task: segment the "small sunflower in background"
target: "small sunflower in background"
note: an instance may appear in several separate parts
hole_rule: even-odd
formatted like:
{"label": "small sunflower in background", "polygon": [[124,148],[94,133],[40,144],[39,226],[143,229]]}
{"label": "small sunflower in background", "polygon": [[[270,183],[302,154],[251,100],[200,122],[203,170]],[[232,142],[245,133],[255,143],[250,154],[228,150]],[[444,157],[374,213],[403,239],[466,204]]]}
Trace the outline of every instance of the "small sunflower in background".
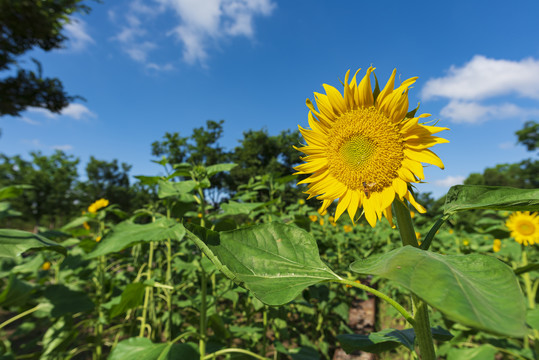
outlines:
{"label": "small sunflower in background", "polygon": [[307,195],[323,200],[319,211],[323,216],[332,202],[338,198],[338,203],[334,217],[338,219],[346,210],[353,222],[358,209],[362,207],[367,220],[373,228],[384,215],[392,225],[391,206],[396,196],[400,199],[407,199],[418,212],[425,212],[424,208],[416,202],[408,187],[408,183],[417,183],[424,179],[423,163],[433,164],[443,169],[443,163],[429,148],[436,144],[447,143],[447,140],[433,135],[447,128],[426,125],[418,122],[430,114],[415,116],[415,110],[408,118],[408,90],[417,78],[407,79],[395,88],[396,68],[383,89],[373,92],[370,80],[374,68],[370,66],[358,86],[356,79],[359,69],[349,82],[350,70],[346,73],[344,81],[344,96],[334,87],[323,84],[326,94],[314,93],[317,109],[311,101],[307,99],[309,129],[299,128],[306,142],[305,146],[296,149],[307,155],[301,159],[306,162],[296,167],[297,174],[311,174],[299,184],[308,183]]}
{"label": "small sunflower in background", "polygon": [[514,238],[518,243],[526,246],[535,244],[539,244],[539,218],[537,213],[531,213],[528,211],[521,212],[517,211],[510,216],[506,222],[506,226],[510,231],[510,236]]}
{"label": "small sunflower in background", "polygon": [[100,209],[108,206],[109,205],[109,201],[106,199],[102,198],[92,203],[88,208],[88,212],[94,214]]}

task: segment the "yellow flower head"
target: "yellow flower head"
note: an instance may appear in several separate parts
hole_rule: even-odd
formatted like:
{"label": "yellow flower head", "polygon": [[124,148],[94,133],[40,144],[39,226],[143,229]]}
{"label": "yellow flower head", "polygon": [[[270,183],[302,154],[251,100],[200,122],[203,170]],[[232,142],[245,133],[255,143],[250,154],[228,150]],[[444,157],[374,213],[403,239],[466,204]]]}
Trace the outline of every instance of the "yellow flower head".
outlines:
{"label": "yellow flower head", "polygon": [[42,265],[42,267],[41,267],[43,271],[48,271],[50,269],[51,265],[52,264],[48,261],[45,261]]}
{"label": "yellow flower head", "polygon": [[316,222],[318,219],[319,218],[315,215],[310,215],[309,218],[312,222]]}
{"label": "yellow flower head", "polygon": [[501,248],[501,240],[497,239],[495,239],[493,243],[493,251],[495,252],[499,252]]}
{"label": "yellow flower head", "polygon": [[324,224],[324,219],[322,218],[320,218],[319,223],[322,227]]}
{"label": "yellow flower head", "polygon": [[202,218],[203,216],[203,214],[202,213],[198,213],[197,216],[198,218]]}
{"label": "yellow flower head", "polygon": [[414,211],[410,211],[410,215],[412,219],[415,217],[415,212]]}
{"label": "yellow flower head", "polygon": [[450,229],[448,230],[449,234],[453,234],[454,232],[454,230],[452,229]]}
{"label": "yellow flower head", "polygon": [[465,246],[469,246],[469,241],[470,240],[464,239],[462,243],[464,247]]}
{"label": "yellow flower head", "polygon": [[300,205],[304,205],[305,204],[305,200],[303,199],[299,199],[298,204]]}
{"label": "yellow flower head", "polygon": [[421,239],[421,235],[420,232],[415,232],[415,235],[417,240]]}
{"label": "yellow flower head", "polygon": [[101,198],[93,203],[88,207],[88,212],[93,214],[97,213],[98,210],[105,207],[109,205],[109,201],[105,199]]}
{"label": "yellow flower head", "polygon": [[506,222],[506,226],[509,228],[511,237],[513,237],[517,242],[526,246],[535,244],[539,244],[539,218],[537,213],[531,213],[528,211],[521,212],[517,211],[512,214]]}
{"label": "yellow flower head", "polygon": [[96,242],[100,242],[102,238],[101,236],[97,236],[95,240]]}
{"label": "yellow flower head", "polygon": [[83,222],[83,226],[86,230],[90,230],[90,224],[89,226],[88,222]]}
{"label": "yellow flower head", "polygon": [[353,230],[353,228],[349,225],[344,225],[344,228],[343,226],[345,233],[347,233],[352,232]]}
{"label": "yellow flower head", "polygon": [[424,208],[417,203],[408,189],[408,183],[417,183],[424,179],[423,163],[433,164],[443,169],[443,162],[428,148],[436,144],[449,142],[433,135],[447,128],[429,126],[419,123],[420,119],[431,115],[425,114],[414,117],[406,117],[408,110],[408,90],[417,78],[410,78],[395,88],[396,68],[384,88],[375,98],[371,85],[370,78],[374,68],[370,67],[358,85],[356,80],[357,72],[349,82],[350,70],[345,74],[344,96],[334,87],[323,84],[326,94],[314,93],[317,109],[311,101],[307,99],[309,129],[299,128],[306,142],[305,146],[296,149],[306,154],[302,159],[306,163],[296,166],[297,174],[311,174],[308,178],[299,182],[309,184],[306,192],[310,198],[317,197],[323,202],[319,212],[325,214],[329,205],[338,198],[335,216],[336,220],[347,210],[353,222],[358,208],[362,208],[367,220],[372,227],[384,216],[392,223],[391,204],[395,198],[406,199],[420,212],[425,212]]}

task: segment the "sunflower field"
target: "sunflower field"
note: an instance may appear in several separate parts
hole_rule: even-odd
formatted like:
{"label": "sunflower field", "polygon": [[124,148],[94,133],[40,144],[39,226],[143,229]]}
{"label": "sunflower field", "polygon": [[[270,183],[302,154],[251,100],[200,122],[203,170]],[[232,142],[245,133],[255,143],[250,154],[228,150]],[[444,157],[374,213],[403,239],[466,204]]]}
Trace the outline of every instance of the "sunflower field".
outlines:
{"label": "sunflower field", "polygon": [[[128,166],[92,160],[87,168],[89,181],[76,183],[75,160],[58,151],[52,158],[32,153],[33,161],[2,156],[0,186],[0,359],[109,359],[113,360],[202,359],[536,359],[539,354],[539,310],[537,303],[539,280],[539,195],[536,160],[495,170],[512,181],[492,183],[492,176],[475,174],[437,200],[416,191],[414,185],[424,180],[423,165],[445,166],[433,146],[447,142],[439,132],[450,130],[430,121],[418,108],[409,110],[408,92],[416,77],[395,85],[395,70],[385,84],[379,84],[373,68],[345,74],[342,90],[327,85],[308,102],[308,125],[300,124],[299,131],[270,136],[264,131],[246,131],[240,147],[228,154],[216,145],[223,122],[209,122],[186,139],[169,133],[151,146],[164,175],[136,176],[137,182],[129,186]],[[528,123],[525,139],[537,138],[537,124]],[[537,140],[527,143],[530,151],[536,151]]]}

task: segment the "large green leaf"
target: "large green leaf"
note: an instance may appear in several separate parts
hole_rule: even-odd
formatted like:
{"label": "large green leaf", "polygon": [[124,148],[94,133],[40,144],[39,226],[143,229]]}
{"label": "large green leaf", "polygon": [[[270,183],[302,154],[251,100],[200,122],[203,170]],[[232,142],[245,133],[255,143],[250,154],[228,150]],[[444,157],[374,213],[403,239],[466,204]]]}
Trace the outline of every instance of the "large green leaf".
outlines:
{"label": "large green leaf", "polygon": [[280,223],[270,223],[252,227],[219,233],[193,225],[189,225],[188,237],[194,241],[208,257],[223,273],[236,282],[253,292],[256,297],[268,305],[281,305],[291,301],[295,298],[307,287],[318,283],[338,278],[320,258],[318,248],[315,240],[309,233],[297,227]]}
{"label": "large green leaf", "polygon": [[179,197],[182,201],[187,200],[193,200],[192,195],[188,194],[196,187],[197,183],[193,180],[187,180],[179,182],[173,182],[169,181],[159,180],[158,182],[159,186],[158,193],[158,197],[162,199],[168,197]]}
{"label": "large green leaf", "polygon": [[51,317],[59,317],[66,314],[71,314],[81,312],[90,312],[95,306],[95,305],[86,292],[72,290],[63,285],[57,284],[53,285],[49,285],[44,292],[44,297],[48,299],[53,306],[51,313]]}
{"label": "large green leaf", "polygon": [[200,355],[198,354],[196,345],[192,343],[173,344],[171,343],[152,343],[149,339],[145,338],[134,337],[122,341],[115,347],[109,356],[108,360],[184,360],[196,360],[200,359]]}
{"label": "large green leaf", "polygon": [[490,345],[482,345],[482,346],[471,348],[463,348],[459,349],[455,348],[450,349],[448,353],[447,360],[468,360],[472,359],[477,360],[495,360],[495,356],[497,352],[495,348]]}
{"label": "large green leaf", "polygon": [[45,249],[52,250],[60,253],[66,256],[66,249],[58,244],[53,242],[46,238],[37,234],[32,233],[19,230],[9,229],[0,229],[0,258],[3,257],[14,258],[26,251],[33,249],[39,249],[37,250]]}
{"label": "large green leaf", "polygon": [[382,255],[354,262],[351,266],[351,270],[363,274],[377,275],[394,281],[414,293],[449,317],[463,324],[501,335],[520,337],[525,334],[525,303],[518,281],[512,270],[496,258],[479,254],[463,255],[441,255],[406,246]]}
{"label": "large green leaf", "polygon": [[465,185],[458,185],[450,188],[449,192],[447,193],[446,200],[444,207],[444,215],[451,215],[459,211],[475,209],[487,209],[517,211],[539,211],[539,189],[522,189],[507,187]]}
{"label": "large green leaf", "polygon": [[119,224],[113,228],[112,233],[103,238],[92,252],[87,255],[87,258],[92,258],[120,251],[141,241],[160,241],[168,239],[177,240],[181,240],[185,234],[185,229],[183,225],[172,219],[161,218],[152,223],[144,224],[136,224],[128,221]]}
{"label": "large green leaf", "polygon": [[113,318],[125,312],[129,309],[135,308],[142,304],[143,296],[145,291],[146,285],[142,283],[131,283],[126,286],[121,295],[121,298],[119,303],[113,306],[110,313],[110,317]]}
{"label": "large green leaf", "polygon": [[[404,330],[386,329],[366,335],[354,334],[349,334],[337,335],[338,340],[345,352],[349,354],[356,351],[364,351],[372,353],[378,353],[391,350],[401,345],[403,345],[413,351],[415,339],[415,332],[413,328],[405,329]],[[436,340],[447,341],[453,337],[448,331],[440,327],[431,328],[432,335]]]}
{"label": "large green leaf", "polygon": [[12,273],[9,278],[8,282],[6,286],[0,295],[0,306],[7,307],[15,305],[19,306],[24,305],[26,301],[30,296],[34,288],[31,284],[24,281],[20,280]]}

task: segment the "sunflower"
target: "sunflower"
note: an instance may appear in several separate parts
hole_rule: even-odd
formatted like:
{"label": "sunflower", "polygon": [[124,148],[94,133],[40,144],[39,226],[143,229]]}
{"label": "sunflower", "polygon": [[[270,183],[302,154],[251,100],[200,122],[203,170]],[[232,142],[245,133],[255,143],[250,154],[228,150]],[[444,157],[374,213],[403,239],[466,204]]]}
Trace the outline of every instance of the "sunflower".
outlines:
{"label": "sunflower", "polygon": [[510,216],[506,223],[506,225],[511,232],[511,237],[513,237],[517,242],[526,246],[528,245],[539,244],[539,218],[537,213],[531,213],[528,211],[521,212],[517,211]]}
{"label": "sunflower", "polygon": [[417,203],[408,189],[408,183],[417,183],[424,179],[423,163],[433,164],[443,169],[443,162],[428,147],[449,141],[432,135],[448,128],[424,125],[418,121],[431,115],[425,114],[414,117],[415,111],[408,113],[408,90],[417,78],[411,78],[394,88],[396,68],[382,91],[372,90],[370,76],[374,69],[370,67],[358,85],[356,81],[357,71],[349,83],[350,70],[345,75],[344,96],[334,87],[323,84],[326,94],[314,93],[317,109],[311,101],[307,99],[309,129],[298,127],[306,142],[305,146],[296,149],[307,155],[301,159],[306,162],[296,167],[296,174],[311,174],[299,184],[309,184],[306,192],[310,198],[315,197],[323,201],[319,213],[325,214],[330,204],[338,198],[338,203],[334,218],[338,219],[346,209],[353,222],[358,208],[362,207],[367,220],[372,227],[384,216],[392,223],[391,205],[395,197],[408,200],[418,212],[425,212],[424,208]]}
{"label": "sunflower", "polygon": [[109,201],[106,199],[102,198],[92,203],[88,208],[88,212],[94,214],[100,209],[108,206],[109,205]]}

